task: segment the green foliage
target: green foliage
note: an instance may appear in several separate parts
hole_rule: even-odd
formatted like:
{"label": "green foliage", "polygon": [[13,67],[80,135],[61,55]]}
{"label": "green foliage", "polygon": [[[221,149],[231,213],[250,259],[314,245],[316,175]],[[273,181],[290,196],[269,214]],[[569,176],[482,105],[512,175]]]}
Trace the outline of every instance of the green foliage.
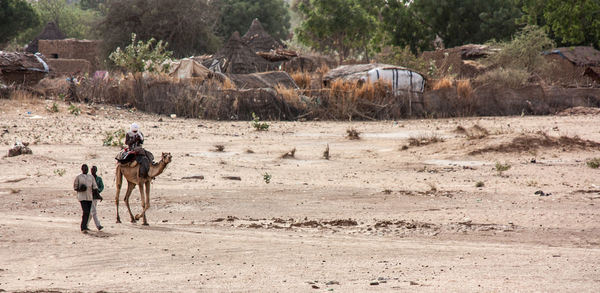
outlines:
{"label": "green foliage", "polygon": [[382,50],[383,51],[376,56],[377,61],[381,63],[397,65],[409,68],[421,73],[426,74],[430,77],[435,77],[438,71],[434,61],[432,59],[428,62],[416,56],[411,50],[409,46],[403,48],[399,47],[387,47]]}
{"label": "green foliage", "polygon": [[270,174],[266,172],[266,173],[263,174],[263,179],[267,185],[268,184],[269,184],[271,180],[272,177],[271,174]]}
{"label": "green foliage", "polygon": [[254,18],[258,19],[269,34],[279,40],[286,39],[289,33],[290,25],[290,16],[287,2],[280,0],[223,0],[218,3],[220,14],[219,30],[221,37],[227,39],[237,30],[242,36],[248,29]]}
{"label": "green foliage", "polygon": [[132,33],[131,38],[131,42],[123,51],[118,46],[115,51],[109,55],[109,58],[114,64],[131,72],[143,72],[147,71],[152,72],[165,72],[169,69],[167,64],[162,64],[172,56],[172,52],[165,50],[169,43],[163,43],[162,39],[157,44],[155,39],[153,38],[146,42],[140,40],[136,42],[136,34]]}
{"label": "green foliage", "polygon": [[81,112],[80,108],[73,104],[71,104],[68,109],[69,113],[74,114],[72,115],[78,116]]}
{"label": "green foliage", "polygon": [[553,42],[542,29],[536,26],[530,26],[528,25],[518,32],[511,42],[492,44],[502,49],[498,54],[493,54],[486,60],[491,64],[506,68],[513,68],[524,69],[530,73],[545,71],[549,65],[546,60],[540,53],[555,46]]}
{"label": "green foliage", "polygon": [[502,172],[509,170],[511,167],[511,165],[507,163],[501,164],[503,163],[497,162],[496,162],[495,166],[495,170],[500,174],[502,174]]}
{"label": "green foliage", "polygon": [[179,58],[215,52],[221,42],[214,33],[218,15],[216,1],[198,0],[121,0],[107,2],[105,12],[106,16],[98,27],[98,33],[103,40],[106,57],[118,47],[122,48],[130,44],[131,33],[135,33],[139,40],[147,41],[153,38],[167,42],[175,58]]}
{"label": "green foliage", "polygon": [[27,1],[21,0],[0,0],[0,48],[2,48],[5,43],[9,41],[23,31],[37,26],[41,23],[38,16],[32,7]]}
{"label": "green foliage", "polygon": [[264,122],[260,122],[260,117],[258,116],[253,112],[252,113],[252,119],[253,117],[252,126],[258,131],[267,131],[270,125],[268,123]]}
{"label": "green foliage", "polygon": [[399,1],[392,1],[380,4],[380,9],[376,11],[376,16],[381,14],[381,20],[379,23],[380,40],[374,40],[378,45],[382,41],[387,44],[403,48],[408,47],[413,54],[418,54],[419,52],[432,49],[432,43],[435,37],[435,33],[420,21],[415,10],[413,5],[407,5],[414,1],[408,0],[401,0]]}
{"label": "green foliage", "polygon": [[332,0],[328,1],[310,0],[298,2],[295,8],[302,18],[302,23],[296,30],[297,36],[299,41],[316,49],[326,52],[337,54],[341,62],[351,56],[357,57],[363,54],[364,58],[369,53],[368,46],[371,40],[371,37],[376,28],[376,18],[370,14],[368,10],[361,6],[361,0]]}
{"label": "green foliage", "polygon": [[80,9],[79,5],[74,4],[70,4],[65,0],[39,0],[34,2],[33,1],[33,6],[40,16],[41,22],[40,26],[34,31],[32,37],[38,34],[48,22],[54,22],[63,33],[68,37],[81,39],[92,38],[93,34],[92,29],[100,19],[99,15],[96,11]]}
{"label": "green foliage", "polygon": [[521,7],[525,14],[521,19],[522,22],[543,27],[556,42],[563,46],[586,45],[591,44],[597,48],[600,48],[600,1],[596,0],[564,1],[565,0],[520,0],[516,2]]}
{"label": "green foliage", "polygon": [[[414,23],[422,23],[431,30],[430,39],[437,34],[443,39],[447,48],[453,47],[469,43],[482,43],[491,39],[502,40],[508,40],[517,29],[516,20],[521,17],[521,13],[517,6],[514,4],[514,0],[493,0],[481,1],[447,0],[443,1],[435,0],[414,0],[408,9],[415,14]],[[407,39],[406,35],[403,39]]]}
{"label": "green foliage", "polygon": [[66,170],[64,169],[56,169],[54,170],[54,174],[55,174],[61,177],[65,174],[66,174]]}
{"label": "green foliage", "polygon": [[594,169],[598,169],[600,166],[600,158],[594,158],[587,161],[586,160],[586,165],[590,168]]}
{"label": "green foliage", "polygon": [[58,104],[55,102],[54,101],[52,105],[53,106],[45,108],[48,109],[46,110],[52,113],[56,113],[59,112]]}
{"label": "green foliage", "polygon": [[123,145],[123,141],[126,135],[126,133],[124,129],[119,129],[113,132],[109,131],[105,131],[105,137],[103,140],[103,146],[121,146]]}

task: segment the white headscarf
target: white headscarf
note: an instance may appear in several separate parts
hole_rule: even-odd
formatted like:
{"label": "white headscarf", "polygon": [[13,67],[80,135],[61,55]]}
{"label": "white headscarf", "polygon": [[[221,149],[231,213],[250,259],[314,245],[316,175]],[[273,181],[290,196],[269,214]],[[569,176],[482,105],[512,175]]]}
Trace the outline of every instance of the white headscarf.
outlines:
{"label": "white headscarf", "polygon": [[143,136],[139,130],[139,126],[135,123],[132,123],[130,127],[130,131],[132,132],[137,131],[136,134],[138,134],[143,140]]}

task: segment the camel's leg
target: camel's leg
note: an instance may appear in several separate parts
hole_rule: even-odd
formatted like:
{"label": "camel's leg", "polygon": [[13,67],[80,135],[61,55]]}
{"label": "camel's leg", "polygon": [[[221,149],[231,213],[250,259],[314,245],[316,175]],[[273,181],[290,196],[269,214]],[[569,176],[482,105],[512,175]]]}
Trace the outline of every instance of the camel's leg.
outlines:
{"label": "camel's leg", "polygon": [[135,224],[136,220],[133,215],[130,208],[129,199],[132,192],[136,185],[136,184],[129,182],[128,181],[128,186],[124,200],[126,204],[129,214],[131,218],[131,222]]}
{"label": "camel's leg", "polygon": [[119,202],[120,192],[122,184],[122,174],[120,166],[117,166],[116,171],[116,177],[115,175],[116,181],[116,196],[115,200],[116,208],[116,215],[117,215],[116,219],[116,223],[121,223],[120,217],[119,214]]}
{"label": "camel's leg", "polygon": [[145,184],[146,202],[145,209],[142,213],[143,217],[143,225],[148,225],[145,213],[149,208],[150,206],[150,188],[151,182],[149,181],[148,180]]}
{"label": "camel's leg", "polygon": [[136,214],[135,219],[138,220],[143,216],[146,209],[146,204],[144,191],[145,187],[145,182],[140,182],[139,187],[140,194],[141,198],[142,211],[140,214]]}

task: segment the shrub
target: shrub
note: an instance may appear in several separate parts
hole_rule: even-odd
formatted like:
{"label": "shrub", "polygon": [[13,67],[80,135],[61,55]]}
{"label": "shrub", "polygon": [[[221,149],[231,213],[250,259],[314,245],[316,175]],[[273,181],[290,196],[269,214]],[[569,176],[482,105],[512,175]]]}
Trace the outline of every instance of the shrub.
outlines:
{"label": "shrub", "polygon": [[351,140],[356,140],[360,139],[360,132],[353,128],[346,130],[347,134],[347,138]]}
{"label": "shrub", "polygon": [[483,181],[479,181],[474,185],[479,188],[484,187],[484,185],[485,185]]}
{"label": "shrub", "polygon": [[58,106],[56,102],[53,102],[52,106],[46,108],[48,112],[55,113],[59,112],[59,110]]}
{"label": "shrub", "polygon": [[109,131],[105,131],[105,137],[103,140],[103,146],[122,146],[123,144],[123,139],[125,138],[126,134],[125,130],[124,129],[120,129],[113,132]]}
{"label": "shrub", "polygon": [[503,68],[509,68],[520,69],[531,73],[536,72],[542,72],[547,69],[549,63],[546,60],[540,53],[555,46],[554,42],[549,38],[544,29],[536,26],[528,25],[523,28],[510,42],[491,44],[497,46],[501,49],[498,53],[490,55],[487,59],[487,63]]}
{"label": "shrub", "polygon": [[408,142],[409,142],[409,146],[423,146],[431,144],[440,142],[444,142],[445,140],[443,137],[436,133],[432,133],[428,135],[413,136],[409,137]]}
{"label": "shrub", "polygon": [[164,72],[168,71],[168,64],[162,64],[172,56],[172,52],[167,50],[168,43],[161,41],[156,42],[156,39],[152,38],[146,42],[140,40],[136,42],[136,33],[131,33],[131,43],[123,50],[119,47],[109,55],[109,59],[116,65],[129,71],[130,72],[143,72],[147,71],[152,72]]}
{"label": "shrub", "polygon": [[495,165],[495,169],[498,173],[502,174],[502,172],[509,170],[511,167],[511,165],[507,163],[501,164],[503,163],[498,162],[497,161]]}
{"label": "shrub", "polygon": [[252,119],[253,117],[252,126],[258,131],[267,131],[270,125],[268,123],[264,122],[260,122],[260,117],[258,116],[253,112],[252,113]]}
{"label": "shrub", "polygon": [[481,75],[476,78],[476,82],[483,84],[487,84],[492,85],[498,88],[504,87],[513,88],[518,88],[522,87],[527,84],[527,82],[531,74],[522,69],[511,69],[497,68]]}
{"label": "shrub", "polygon": [[587,161],[586,160],[586,164],[589,168],[596,169],[600,167],[600,158],[594,158]]}
{"label": "shrub", "polygon": [[68,109],[69,113],[70,113],[76,116],[80,114],[81,112],[80,108],[73,104],[71,104]]}
{"label": "shrub", "polygon": [[263,179],[267,185],[268,184],[269,184],[272,178],[271,174],[270,174],[266,172],[263,175]]}
{"label": "shrub", "polygon": [[66,174],[66,170],[64,169],[56,169],[54,170],[54,174],[55,174],[61,177],[65,174]]}

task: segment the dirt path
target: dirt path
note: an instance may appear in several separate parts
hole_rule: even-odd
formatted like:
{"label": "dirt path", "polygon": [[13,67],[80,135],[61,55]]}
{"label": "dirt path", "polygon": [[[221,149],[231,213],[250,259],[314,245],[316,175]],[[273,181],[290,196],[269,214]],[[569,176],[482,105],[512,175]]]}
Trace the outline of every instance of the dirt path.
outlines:
{"label": "dirt path", "polygon": [[[121,292],[251,291],[255,292],[360,291],[470,291],[474,292],[557,291],[595,292],[600,285],[600,184],[597,170],[586,167],[586,160],[600,156],[600,149],[571,138],[600,142],[599,119],[592,115],[549,117],[522,117],[366,122],[272,122],[268,132],[255,132],[248,122],[215,122],[142,114],[123,109],[80,106],[84,113],[78,117],[68,113],[67,105],[59,104],[59,114],[44,111],[53,102],[0,100],[0,143],[6,151],[16,138],[30,143],[34,154],[0,159],[0,289],[8,291]],[[161,152],[171,152],[175,160],[153,184],[147,227],[130,222],[125,209],[121,209],[122,224],[115,224],[114,189],[114,156],[118,148],[101,146],[106,131],[121,128],[136,120],[147,137],[146,147],[158,157]],[[107,187],[98,211],[105,230],[84,235],[79,232],[80,207],[70,187],[83,162],[98,166]],[[346,130],[354,127],[361,133],[359,141],[345,138]],[[133,212],[140,211],[139,194],[136,188],[131,200]],[[477,139],[469,132],[475,124],[488,132]],[[419,146],[409,146],[411,139],[426,142],[434,138],[440,142]],[[295,148],[295,158],[281,159],[283,154]],[[327,144],[330,148],[331,159],[321,158]],[[505,165],[509,170],[498,172],[495,165]],[[223,145],[224,152],[215,151],[216,145]],[[540,190],[549,196],[534,194]]]}

